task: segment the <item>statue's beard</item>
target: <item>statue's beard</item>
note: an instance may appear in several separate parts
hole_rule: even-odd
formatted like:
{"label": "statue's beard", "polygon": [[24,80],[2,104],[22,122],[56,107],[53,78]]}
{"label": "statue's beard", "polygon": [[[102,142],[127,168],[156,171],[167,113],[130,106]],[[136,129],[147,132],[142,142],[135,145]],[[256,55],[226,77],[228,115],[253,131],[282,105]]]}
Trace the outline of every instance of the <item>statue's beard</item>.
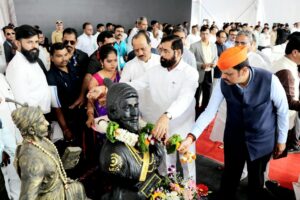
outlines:
{"label": "statue's beard", "polygon": [[138,133],[139,129],[139,122],[138,118],[133,118],[135,119],[132,119],[120,122],[120,126],[129,131],[130,132],[134,133]]}

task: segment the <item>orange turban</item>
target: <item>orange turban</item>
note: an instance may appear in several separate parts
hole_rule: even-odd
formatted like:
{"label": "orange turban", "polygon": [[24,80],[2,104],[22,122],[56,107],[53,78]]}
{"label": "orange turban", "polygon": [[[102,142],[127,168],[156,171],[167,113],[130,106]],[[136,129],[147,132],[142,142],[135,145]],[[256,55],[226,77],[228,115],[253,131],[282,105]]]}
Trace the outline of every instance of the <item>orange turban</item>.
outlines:
{"label": "orange turban", "polygon": [[247,59],[247,49],[246,47],[238,46],[236,47],[234,47],[226,49],[220,56],[217,66],[218,66],[220,70],[225,70],[234,67]]}

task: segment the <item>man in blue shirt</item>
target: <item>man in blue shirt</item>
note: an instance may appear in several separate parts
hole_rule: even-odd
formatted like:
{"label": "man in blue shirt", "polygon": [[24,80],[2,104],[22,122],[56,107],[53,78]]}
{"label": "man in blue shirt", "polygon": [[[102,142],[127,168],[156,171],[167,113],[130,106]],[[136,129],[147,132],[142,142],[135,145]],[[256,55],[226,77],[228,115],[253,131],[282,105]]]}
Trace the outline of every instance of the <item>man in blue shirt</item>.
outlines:
{"label": "man in blue shirt", "polygon": [[180,153],[185,153],[190,145],[198,138],[206,127],[213,119],[224,97],[227,103],[227,116],[224,135],[224,144],[225,166],[223,176],[221,182],[220,197],[217,199],[235,199],[235,194],[238,186],[245,162],[247,162],[248,172],[249,199],[260,199],[263,194],[264,178],[264,171],[274,149],[274,156],[277,157],[281,155],[285,149],[288,129],[289,125],[288,116],[288,104],[285,92],[279,80],[276,76],[265,70],[249,66],[247,55],[247,48],[243,47],[233,47],[226,50],[221,54],[218,65],[222,73],[221,79],[216,85],[206,110],[200,115],[191,131],[178,149]]}
{"label": "man in blue shirt", "polygon": [[126,43],[123,39],[124,29],[124,27],[120,25],[116,25],[115,28],[114,33],[116,41],[114,44],[114,48],[117,50],[118,58],[118,69],[119,71],[122,70],[126,62],[127,58],[127,47]]}

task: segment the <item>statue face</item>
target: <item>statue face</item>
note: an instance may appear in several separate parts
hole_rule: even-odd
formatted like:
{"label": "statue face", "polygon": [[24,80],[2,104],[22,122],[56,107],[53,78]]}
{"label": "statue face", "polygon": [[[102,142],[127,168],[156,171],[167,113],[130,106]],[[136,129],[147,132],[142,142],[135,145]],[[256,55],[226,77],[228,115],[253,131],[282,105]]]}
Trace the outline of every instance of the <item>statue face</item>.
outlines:
{"label": "statue face", "polygon": [[121,127],[128,130],[129,131],[134,133],[138,132],[139,128],[138,122],[139,120],[138,97],[131,97],[130,98],[122,99],[119,102],[119,111],[118,109],[119,115],[119,122]]}
{"label": "statue face", "polygon": [[48,128],[49,122],[45,119],[44,115],[41,115],[39,120],[36,124],[35,131],[37,132],[38,136],[42,136],[43,137],[48,135]]}

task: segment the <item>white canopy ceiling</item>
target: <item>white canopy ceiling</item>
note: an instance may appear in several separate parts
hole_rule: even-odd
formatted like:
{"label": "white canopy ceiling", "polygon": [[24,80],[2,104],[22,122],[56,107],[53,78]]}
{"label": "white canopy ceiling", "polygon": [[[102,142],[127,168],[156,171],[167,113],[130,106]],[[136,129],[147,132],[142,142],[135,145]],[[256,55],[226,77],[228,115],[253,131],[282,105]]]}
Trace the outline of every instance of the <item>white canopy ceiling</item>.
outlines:
{"label": "white canopy ceiling", "polygon": [[296,22],[300,22],[300,0],[288,0],[284,1],[280,0],[192,0],[192,10],[191,25],[197,24],[201,25],[203,23],[203,19],[207,19],[211,22],[214,21],[220,26],[225,22],[237,22],[248,23],[254,26],[260,20],[262,24],[268,22],[271,26],[274,22],[285,23],[289,23],[291,27],[291,25]]}

